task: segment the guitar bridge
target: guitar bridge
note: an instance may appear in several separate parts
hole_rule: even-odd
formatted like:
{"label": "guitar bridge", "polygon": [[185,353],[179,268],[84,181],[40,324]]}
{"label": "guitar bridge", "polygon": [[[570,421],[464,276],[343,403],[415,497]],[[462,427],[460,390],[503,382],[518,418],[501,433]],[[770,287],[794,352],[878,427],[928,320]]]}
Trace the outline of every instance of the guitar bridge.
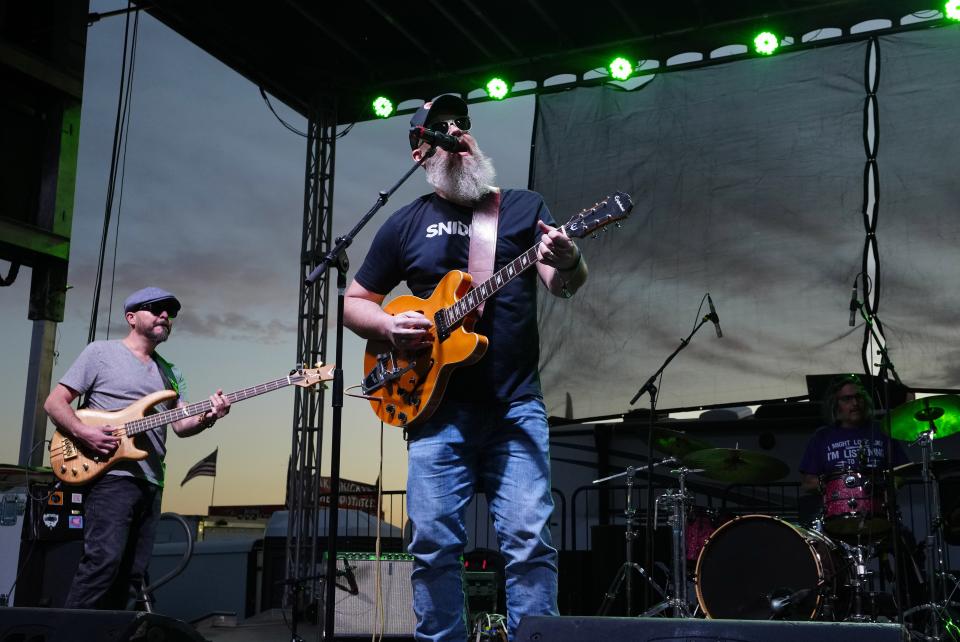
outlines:
{"label": "guitar bridge", "polygon": [[62,456],[64,460],[72,459],[78,456],[78,452],[75,445],[73,441],[67,438],[63,438],[62,445]]}
{"label": "guitar bridge", "polygon": [[363,394],[367,395],[381,388],[388,383],[399,378],[406,372],[412,369],[416,366],[416,361],[411,361],[406,367],[398,368],[392,351],[377,355],[377,362],[370,372],[366,374],[361,383],[361,387]]}

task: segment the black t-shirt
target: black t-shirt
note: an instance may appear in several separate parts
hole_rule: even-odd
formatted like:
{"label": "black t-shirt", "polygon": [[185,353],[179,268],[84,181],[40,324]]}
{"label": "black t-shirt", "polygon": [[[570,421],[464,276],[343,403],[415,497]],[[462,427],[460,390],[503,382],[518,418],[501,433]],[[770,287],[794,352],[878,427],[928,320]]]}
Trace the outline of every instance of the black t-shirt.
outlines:
{"label": "black t-shirt", "polygon": [[[472,209],[446,200],[433,193],[421,197],[392,214],[377,233],[364,262],[356,276],[357,282],[371,292],[386,295],[404,280],[415,296],[427,299],[445,274],[452,270],[466,270],[469,252],[469,232],[472,221]],[[484,312],[475,330],[489,339],[489,346],[483,358],[475,364],[459,368],[451,376],[445,398],[467,401],[512,401],[532,395],[541,395],[538,372],[539,346],[536,307],[538,273],[534,266],[510,282],[486,302]],[[498,270],[535,245],[541,236],[536,220],[556,225],[541,196],[528,190],[504,190],[501,195],[494,270]]]}
{"label": "black t-shirt", "polygon": [[873,468],[887,468],[887,447],[891,448],[892,463],[894,467],[909,461],[900,443],[885,435],[877,422],[854,428],[844,428],[834,425],[824,426],[818,429],[809,441],[799,468],[801,473],[816,475],[823,475],[850,469]]}

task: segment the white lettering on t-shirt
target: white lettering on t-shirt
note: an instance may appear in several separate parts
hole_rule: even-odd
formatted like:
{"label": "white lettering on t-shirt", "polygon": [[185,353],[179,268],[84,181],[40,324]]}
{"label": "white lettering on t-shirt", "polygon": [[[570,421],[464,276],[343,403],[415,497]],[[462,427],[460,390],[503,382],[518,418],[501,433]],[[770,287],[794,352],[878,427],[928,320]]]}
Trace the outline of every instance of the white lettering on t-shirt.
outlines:
{"label": "white lettering on t-shirt", "polygon": [[452,234],[469,237],[470,235],[470,227],[461,222],[457,221],[446,221],[429,225],[426,229],[426,238],[432,238],[437,236],[441,236],[445,234],[452,235]]}

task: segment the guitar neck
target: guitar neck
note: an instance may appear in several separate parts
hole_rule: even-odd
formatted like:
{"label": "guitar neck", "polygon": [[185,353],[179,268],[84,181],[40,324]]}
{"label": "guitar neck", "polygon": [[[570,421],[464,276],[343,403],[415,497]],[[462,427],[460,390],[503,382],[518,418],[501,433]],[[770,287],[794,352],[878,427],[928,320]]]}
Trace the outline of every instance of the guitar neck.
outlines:
{"label": "guitar neck", "polygon": [[[464,319],[484,302],[518,276],[535,264],[539,258],[536,251],[536,244],[518,257],[496,272],[487,280],[473,288],[453,305],[443,309],[448,327],[452,327]],[[567,224],[558,228],[565,232]]]}
{"label": "guitar neck", "polygon": [[[127,436],[155,429],[176,421],[204,413],[211,409],[212,402],[209,399],[151,415],[125,423]],[[277,390],[296,383],[304,378],[299,374],[293,374],[286,377],[229,393],[224,396],[232,403]]]}

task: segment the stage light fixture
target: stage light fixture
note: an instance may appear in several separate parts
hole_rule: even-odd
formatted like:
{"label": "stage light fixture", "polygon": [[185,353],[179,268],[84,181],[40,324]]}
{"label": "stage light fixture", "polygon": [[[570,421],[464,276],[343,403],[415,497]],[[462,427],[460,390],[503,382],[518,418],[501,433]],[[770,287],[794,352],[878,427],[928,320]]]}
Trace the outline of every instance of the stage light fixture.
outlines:
{"label": "stage light fixture", "polygon": [[379,117],[386,118],[390,116],[394,111],[394,107],[391,101],[385,97],[381,96],[373,101],[372,105],[374,113]]}
{"label": "stage light fixture", "polygon": [[948,0],[944,6],[944,13],[949,18],[956,21],[960,21],[960,0]]}
{"label": "stage light fixture", "polygon": [[503,80],[499,78],[492,78],[486,85],[487,92],[490,97],[497,100],[501,100],[506,97],[509,89],[507,83]]}
{"label": "stage light fixture", "polygon": [[622,81],[628,79],[633,72],[633,66],[628,60],[622,57],[617,57],[610,62],[608,68],[612,78]]}
{"label": "stage light fixture", "polygon": [[765,55],[771,55],[779,46],[779,40],[776,35],[768,31],[764,31],[756,36],[754,40],[755,52]]}

